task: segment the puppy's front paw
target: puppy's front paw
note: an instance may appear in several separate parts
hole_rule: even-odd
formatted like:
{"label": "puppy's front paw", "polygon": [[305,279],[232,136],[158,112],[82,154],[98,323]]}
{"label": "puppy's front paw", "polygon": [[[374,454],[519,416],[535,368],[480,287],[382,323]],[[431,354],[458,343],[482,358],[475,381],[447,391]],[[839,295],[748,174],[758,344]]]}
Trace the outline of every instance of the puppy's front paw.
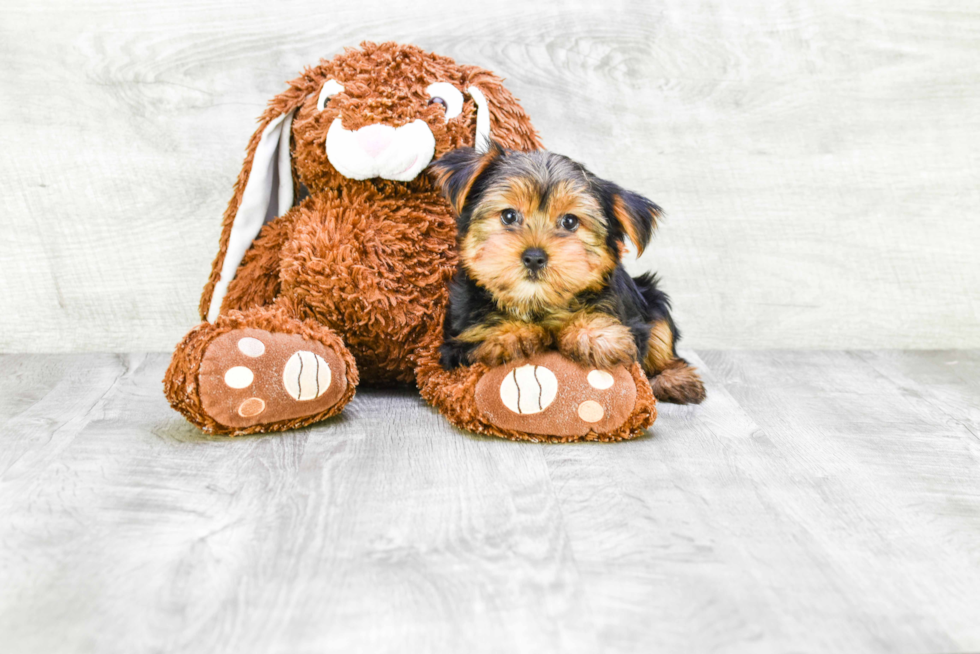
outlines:
{"label": "puppy's front paw", "polygon": [[510,322],[494,326],[487,337],[473,350],[470,356],[473,362],[478,362],[491,367],[530,357],[547,349],[551,342],[551,338],[547,330],[539,325],[527,323]]}
{"label": "puppy's front paw", "polygon": [[576,318],[563,328],[559,336],[558,347],[560,352],[569,358],[583,365],[607,370],[621,364],[625,365],[634,362],[638,356],[633,334],[629,329],[614,318],[604,314],[588,314]]}

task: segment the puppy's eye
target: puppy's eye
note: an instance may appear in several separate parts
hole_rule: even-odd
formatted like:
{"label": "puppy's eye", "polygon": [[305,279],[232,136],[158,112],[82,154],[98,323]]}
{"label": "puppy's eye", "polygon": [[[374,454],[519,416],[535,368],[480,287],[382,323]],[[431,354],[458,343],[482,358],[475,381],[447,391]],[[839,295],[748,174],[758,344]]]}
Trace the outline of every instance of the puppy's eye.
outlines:
{"label": "puppy's eye", "polygon": [[578,227],[580,222],[578,217],[571,214],[566,214],[561,218],[560,222],[560,226],[564,229],[568,231],[575,231]]}
{"label": "puppy's eye", "polygon": [[511,225],[515,224],[519,222],[519,216],[515,210],[511,209],[505,209],[501,214],[500,221],[505,225]]}

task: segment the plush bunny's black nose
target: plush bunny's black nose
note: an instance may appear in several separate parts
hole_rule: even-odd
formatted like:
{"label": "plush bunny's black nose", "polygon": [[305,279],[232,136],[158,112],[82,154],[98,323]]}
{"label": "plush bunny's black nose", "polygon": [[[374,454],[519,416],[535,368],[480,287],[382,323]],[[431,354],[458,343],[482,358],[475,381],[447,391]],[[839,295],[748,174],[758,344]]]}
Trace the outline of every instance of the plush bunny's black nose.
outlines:
{"label": "plush bunny's black nose", "polygon": [[529,248],[523,252],[522,257],[523,264],[530,272],[538,272],[546,265],[548,258],[546,253],[540,248]]}

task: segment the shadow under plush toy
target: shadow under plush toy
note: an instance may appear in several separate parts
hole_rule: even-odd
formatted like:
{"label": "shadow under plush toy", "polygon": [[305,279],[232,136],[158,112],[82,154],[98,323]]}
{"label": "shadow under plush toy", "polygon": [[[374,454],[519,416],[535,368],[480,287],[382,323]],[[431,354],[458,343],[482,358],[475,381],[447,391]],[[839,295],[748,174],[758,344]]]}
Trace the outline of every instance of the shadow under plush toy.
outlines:
{"label": "shadow under plush toy", "polygon": [[597,386],[591,371],[552,351],[524,361],[492,367],[480,363],[447,371],[439,364],[449,283],[457,269],[456,230],[452,209],[424,171],[431,161],[458,147],[479,147],[492,139],[510,149],[528,151],[542,147],[528,116],[494,73],[405,45],[365,43],[304,72],[272,100],[252,138],[223,223],[218,253],[199,305],[203,323],[192,329],[177,347],[163,383],[171,405],[207,433],[234,435],[285,430],[310,424],[340,413],[359,384],[417,383],[424,398],[461,429],[508,438],[530,440],[621,440],[641,435],[655,418],[655,398],[640,364],[616,365]]}

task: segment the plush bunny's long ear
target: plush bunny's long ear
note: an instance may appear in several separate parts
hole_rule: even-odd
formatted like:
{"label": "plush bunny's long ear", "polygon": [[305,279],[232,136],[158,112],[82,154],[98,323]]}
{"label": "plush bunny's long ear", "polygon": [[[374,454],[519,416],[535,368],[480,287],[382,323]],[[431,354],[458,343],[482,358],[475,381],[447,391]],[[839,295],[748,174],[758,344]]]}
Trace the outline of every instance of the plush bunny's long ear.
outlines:
{"label": "plush bunny's long ear", "polygon": [[229,284],[233,280],[238,267],[247,251],[265,223],[288,211],[293,206],[293,186],[290,151],[290,140],[293,111],[282,115],[270,122],[263,132],[256,148],[247,182],[232,224],[220,272],[220,277],[214,287],[207,313],[207,321],[212,322],[216,319]]}
{"label": "plush bunny's long ear", "polygon": [[219,313],[222,303],[244,257],[263,225],[288,211],[293,205],[294,183],[291,163],[290,144],[292,119],[296,110],[312,91],[312,87],[304,77],[291,82],[288,90],[273,99],[261,118],[261,125],[249,141],[244,164],[236,182],[233,196],[224,215],[218,252],[213,263],[211,274],[202,294],[199,308],[202,319],[213,322]]}

